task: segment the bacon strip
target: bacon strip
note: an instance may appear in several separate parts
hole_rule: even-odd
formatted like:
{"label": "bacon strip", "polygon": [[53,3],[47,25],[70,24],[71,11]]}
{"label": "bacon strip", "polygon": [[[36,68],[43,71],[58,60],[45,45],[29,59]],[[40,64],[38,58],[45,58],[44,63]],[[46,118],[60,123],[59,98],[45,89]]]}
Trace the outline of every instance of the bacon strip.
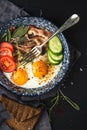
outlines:
{"label": "bacon strip", "polygon": [[32,25],[30,25],[29,28],[29,30],[27,34],[25,34],[25,36],[28,40],[30,42],[26,42],[22,45],[19,45],[17,48],[22,51],[27,52],[29,52],[32,48],[32,47],[41,45],[44,41],[48,39],[52,34],[52,33],[47,30],[43,28],[38,28]]}
{"label": "bacon strip", "polygon": [[32,25],[30,25],[28,33],[29,35],[33,34],[35,37],[37,35],[45,38],[46,39],[50,37],[51,36],[51,32],[50,32],[47,30],[43,28],[38,28]]}

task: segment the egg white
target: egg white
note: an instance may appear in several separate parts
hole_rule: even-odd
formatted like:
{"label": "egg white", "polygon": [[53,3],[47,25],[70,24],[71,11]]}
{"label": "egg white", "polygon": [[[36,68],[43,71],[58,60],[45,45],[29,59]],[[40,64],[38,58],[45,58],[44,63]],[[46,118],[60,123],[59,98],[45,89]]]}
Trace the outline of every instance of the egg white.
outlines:
{"label": "egg white", "polygon": [[[23,85],[21,85],[21,87],[28,88],[37,88],[43,86],[44,86],[49,82],[56,76],[54,75],[57,75],[59,70],[60,70],[62,63],[58,65],[52,66],[52,69],[51,67],[49,68],[50,70],[46,76],[41,79],[37,78],[39,77],[34,77],[32,70],[32,63],[31,62],[29,63],[25,66],[25,68],[28,74],[29,80]],[[46,61],[47,59],[47,55],[43,55],[45,56],[40,56],[34,60],[34,62],[41,59],[41,60]],[[12,72],[10,73],[5,73],[4,71],[4,74],[10,81],[11,82],[14,84],[15,84],[12,80],[11,78]],[[21,66],[19,67],[23,68],[23,66]]]}

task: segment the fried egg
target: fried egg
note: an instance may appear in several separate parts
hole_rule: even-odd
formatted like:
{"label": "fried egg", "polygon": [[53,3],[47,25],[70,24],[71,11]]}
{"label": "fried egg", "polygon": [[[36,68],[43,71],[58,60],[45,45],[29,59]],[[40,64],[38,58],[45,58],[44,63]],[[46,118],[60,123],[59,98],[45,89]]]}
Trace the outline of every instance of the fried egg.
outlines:
{"label": "fried egg", "polygon": [[[27,74],[26,78],[22,77],[22,79],[20,76],[20,80],[24,80],[22,81],[21,81],[18,83],[19,80],[16,82],[13,80],[12,76],[14,72],[12,73],[13,72],[9,73],[5,73],[4,71],[4,75],[14,84],[18,86],[20,86],[24,88],[37,88],[43,86],[44,86],[49,82],[56,76],[54,75],[57,75],[59,70],[60,70],[62,63],[58,64],[60,65],[55,65],[55,66],[51,64],[48,63],[47,55],[46,54],[42,56],[40,56],[33,61],[33,62],[34,63],[30,62],[24,67],[25,66],[20,66],[19,69],[25,69],[27,73],[26,76]],[[35,69],[34,67],[36,67],[36,68],[37,71],[37,72],[34,70],[32,69]],[[41,64],[42,69],[41,67],[42,71],[41,70],[40,72],[40,66]],[[38,71],[37,69],[39,68],[39,69]],[[39,66],[36,65],[38,65],[39,63]]]}

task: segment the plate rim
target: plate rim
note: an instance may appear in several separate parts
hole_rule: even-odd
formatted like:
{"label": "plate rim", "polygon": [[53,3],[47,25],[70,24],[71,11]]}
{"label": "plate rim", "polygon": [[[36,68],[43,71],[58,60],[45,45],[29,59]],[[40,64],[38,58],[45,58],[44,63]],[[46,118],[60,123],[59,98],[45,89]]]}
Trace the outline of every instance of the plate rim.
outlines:
{"label": "plate rim", "polygon": [[[25,88],[21,88],[21,90],[24,90],[24,93],[20,91],[18,93],[18,89],[19,90],[17,86],[15,87],[17,87],[13,92],[13,87],[10,89],[10,87],[8,87],[8,86],[4,84],[0,81],[0,83],[3,87],[4,85],[4,89],[5,88],[12,93],[19,95],[26,96],[32,96],[30,97],[34,96],[38,96],[50,91],[51,90],[56,87],[56,85],[55,83],[55,87],[48,87],[50,88],[44,91],[38,91],[35,93],[31,94],[31,93],[27,91],[26,93],[25,91],[26,89]],[[53,27],[54,26],[57,30],[58,28],[58,27],[52,23],[52,22],[48,20],[43,18],[43,17],[29,16],[20,16],[22,17],[18,17],[12,20],[11,20],[5,24],[0,27],[0,31],[4,29],[2,28],[5,28],[10,24],[14,21],[19,19],[23,20],[24,19],[29,19],[29,18],[33,19],[37,18],[35,19],[41,19],[47,21],[50,25],[51,23]],[[59,36],[61,36],[63,38],[67,45],[68,49],[69,56],[68,57],[68,61],[67,68],[65,74],[59,83],[60,84],[57,83],[59,87],[62,82],[63,79],[64,81],[65,76],[66,76],[69,69],[70,61],[70,52],[69,45],[67,44],[69,44],[66,39],[64,35],[63,34],[62,32]],[[5,31],[7,29],[3,30]],[[11,83],[10,80],[9,82]],[[14,87],[14,84],[12,84],[13,85]]]}

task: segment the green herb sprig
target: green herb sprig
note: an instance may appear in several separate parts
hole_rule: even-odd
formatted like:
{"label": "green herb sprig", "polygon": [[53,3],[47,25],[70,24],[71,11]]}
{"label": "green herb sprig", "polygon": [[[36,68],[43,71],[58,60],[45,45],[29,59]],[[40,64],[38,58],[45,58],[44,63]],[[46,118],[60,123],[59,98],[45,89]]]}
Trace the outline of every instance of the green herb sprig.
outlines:
{"label": "green herb sprig", "polygon": [[66,101],[76,110],[80,110],[80,107],[68,97],[64,95],[62,91],[59,89],[58,90],[57,95],[50,101],[50,105],[51,103],[49,110],[49,117],[51,120],[51,114],[53,109],[59,102],[60,98]]}
{"label": "green herb sprig", "polygon": [[9,30],[11,29],[9,29],[2,35],[1,40],[2,41],[4,41],[12,43],[19,43],[20,44],[22,42],[28,41],[28,39],[24,36],[27,32],[29,28],[28,26],[21,26],[16,29],[15,30],[13,33]]}
{"label": "green herb sprig", "polygon": [[68,102],[74,109],[79,110],[80,110],[80,107],[68,97],[64,95],[62,91],[59,89],[59,92],[61,96],[63,99],[64,100]]}
{"label": "green herb sprig", "polygon": [[21,37],[25,35],[25,32],[26,34],[29,28],[28,26],[21,26],[16,29],[15,30],[12,35],[12,38]]}
{"label": "green herb sprig", "polygon": [[1,40],[2,41],[10,42],[11,38],[11,31],[9,29],[2,35]]}

